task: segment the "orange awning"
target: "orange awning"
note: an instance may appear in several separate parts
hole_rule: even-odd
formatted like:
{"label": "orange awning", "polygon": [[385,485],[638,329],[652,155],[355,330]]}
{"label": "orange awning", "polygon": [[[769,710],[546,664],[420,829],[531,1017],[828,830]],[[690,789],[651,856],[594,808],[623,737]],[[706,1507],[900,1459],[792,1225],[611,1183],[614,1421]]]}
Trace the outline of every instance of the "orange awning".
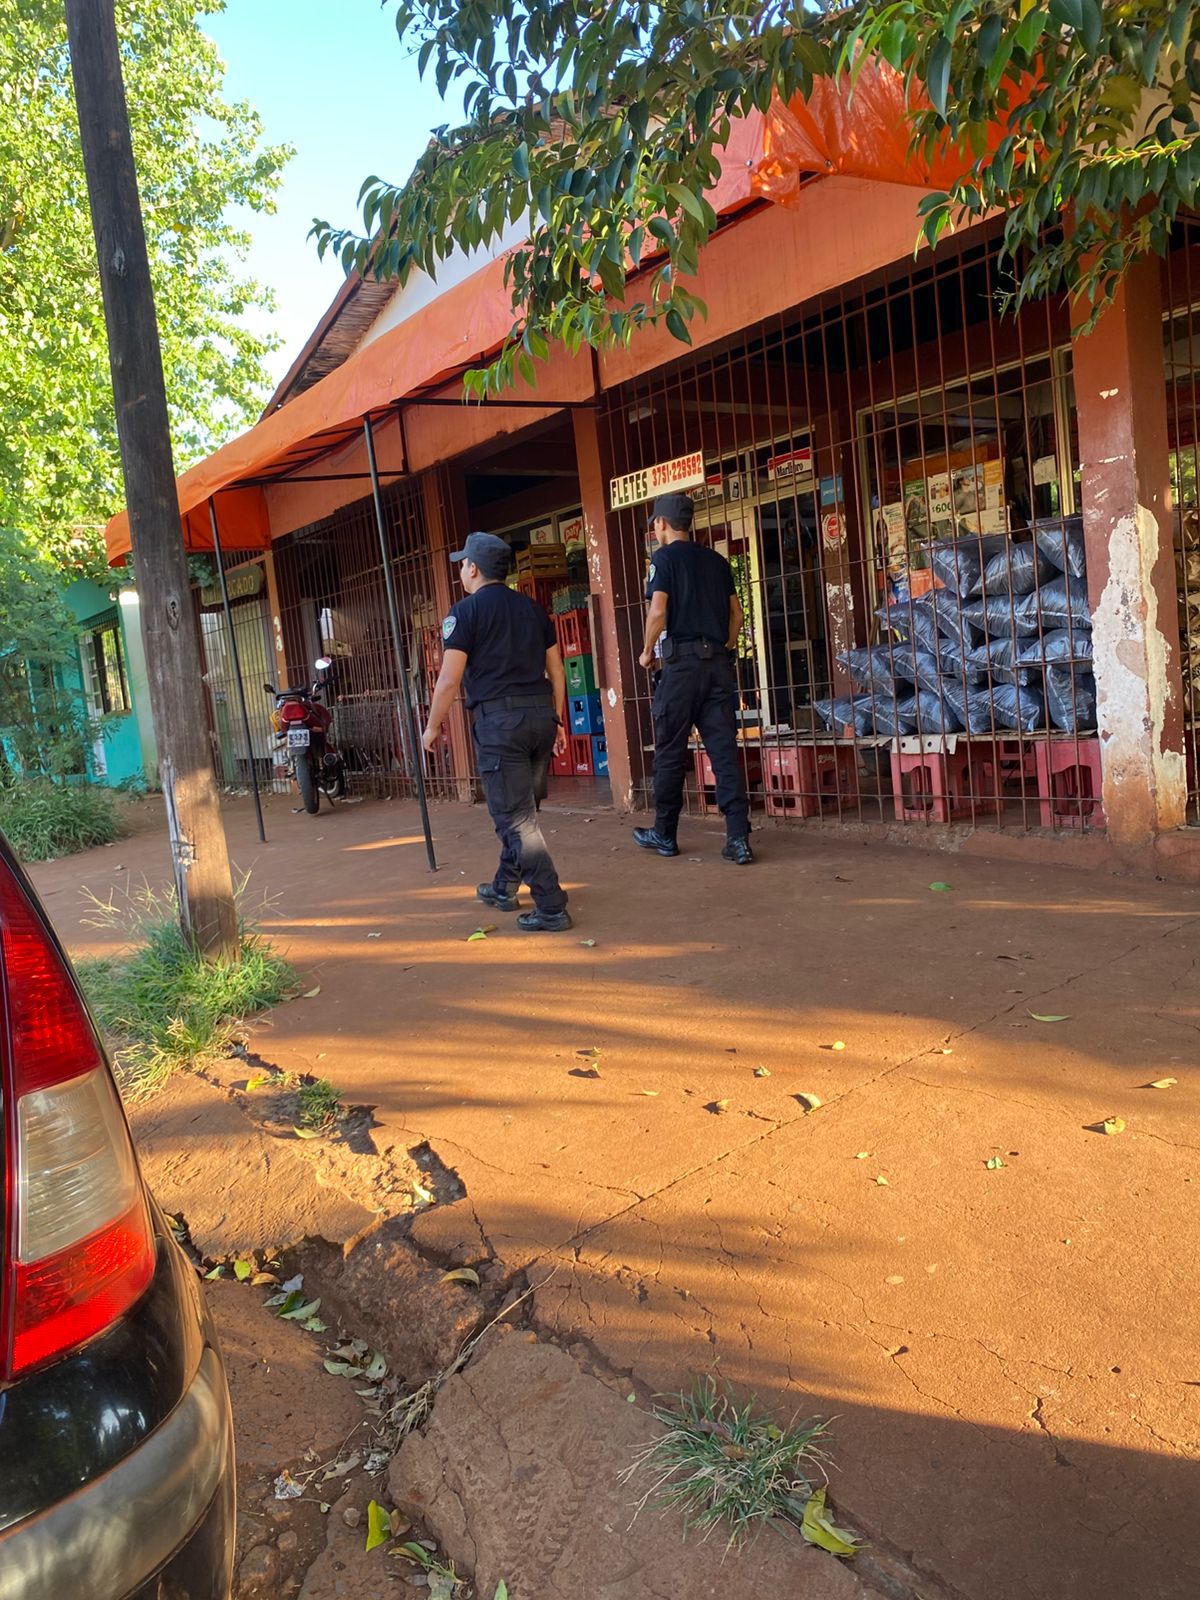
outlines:
{"label": "orange awning", "polygon": [[[505,259],[497,258],[356,353],[317,384],[184,473],[176,483],[186,548],[190,551],[212,551],[207,502],[215,495],[221,541],[227,549],[263,549],[272,537],[262,481],[281,477],[362,436],[362,419],[438,385],[497,351],[514,326],[510,293],[504,281]],[[729,214],[754,199],[753,174],[763,150],[763,117],[757,113],[736,125],[723,155],[721,178],[708,197],[719,214]],[[109,564],[120,564],[130,551],[128,516],[123,510],[105,528]]]}
{"label": "orange awning", "polygon": [[[787,105],[776,97],[767,115],[762,156],[754,175],[754,189],[761,197],[786,206],[794,202],[804,181],[812,176],[844,176],[932,189],[946,189],[971,169],[972,157],[945,143],[929,160],[911,150],[911,115],[914,110],[927,108],[930,102],[921,85],[907,93],[903,77],[884,62],[870,61],[863,66],[851,90],[847,78],[818,80],[807,98],[797,95]],[[993,150],[1003,137],[1004,125],[994,121],[989,130],[988,146]],[[1015,100],[1031,79],[1007,83]]]}

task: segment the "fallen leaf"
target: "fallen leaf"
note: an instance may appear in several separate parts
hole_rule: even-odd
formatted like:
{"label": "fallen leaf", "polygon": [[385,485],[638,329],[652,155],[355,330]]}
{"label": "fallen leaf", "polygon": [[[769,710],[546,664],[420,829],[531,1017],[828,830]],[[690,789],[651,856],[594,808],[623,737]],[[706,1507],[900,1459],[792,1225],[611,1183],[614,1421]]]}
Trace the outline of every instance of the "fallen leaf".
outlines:
{"label": "fallen leaf", "polygon": [[582,947],[589,948],[595,948],[596,944],[596,939],[585,939],[580,941],[579,941]]}
{"label": "fallen leaf", "polygon": [[855,1154],[854,1159],[859,1160],[868,1159],[873,1152],[861,1151]]}
{"label": "fallen leaf", "polygon": [[508,1589],[505,1580],[501,1579],[495,1592],[494,1600],[508,1600]]}
{"label": "fallen leaf", "polygon": [[392,1539],[390,1513],[373,1500],[368,1503],[368,1528],[366,1540],[366,1551],[368,1552]]}
{"label": "fallen leaf", "polygon": [[993,1156],[986,1161],[985,1165],[988,1170],[998,1170],[1004,1168],[1007,1164],[998,1156]]}
{"label": "fallen leaf", "polygon": [[833,1051],[844,1051],[846,1047],[845,1042],[840,1040],[835,1040],[830,1047]]}
{"label": "fallen leaf", "polygon": [[889,1181],[887,1177],[883,1175],[878,1175],[875,1180],[875,1183],[880,1186],[889,1186]]}
{"label": "fallen leaf", "polygon": [[328,1331],[328,1326],[322,1319],[314,1316],[303,1322],[304,1330],[314,1333],[322,1333]]}
{"label": "fallen leaf", "polygon": [[204,1275],[206,1281],[212,1281],[220,1278],[223,1270],[223,1265],[219,1263]]}
{"label": "fallen leaf", "polygon": [[413,1195],[419,1203],[429,1204],[434,1202],[435,1197],[434,1193],[417,1182],[413,1181],[411,1187]]}
{"label": "fallen leaf", "polygon": [[934,882],[929,885],[930,892],[951,892],[952,886],[948,883],[940,880]]}
{"label": "fallen leaf", "polygon": [[1030,1012],[1029,1015],[1032,1019],[1044,1023],[1058,1023],[1066,1020],[1070,1020],[1070,1014],[1039,1014]]}
{"label": "fallen leaf", "polygon": [[807,1112],[813,1111],[822,1105],[822,1101],[816,1094],[809,1092],[799,1092],[794,1096],[804,1107]]}
{"label": "fallen leaf", "polygon": [[279,1283],[279,1279],[274,1273],[267,1271],[262,1271],[254,1274],[250,1280],[251,1287],[272,1285],[276,1287]]}
{"label": "fallen leaf", "polygon": [[714,1114],[723,1114],[729,1111],[730,1102],[727,1098],[709,1102],[704,1108]]}
{"label": "fallen leaf", "polygon": [[308,991],[304,992],[301,997],[304,998],[314,998],[320,995],[321,991],[321,987],[318,985]]}
{"label": "fallen leaf", "polygon": [[461,1267],[444,1272],[441,1281],[467,1283],[479,1287],[481,1282],[478,1273],[470,1267]]}
{"label": "fallen leaf", "polygon": [[601,1053],[598,1047],[592,1046],[592,1047],[577,1049],[574,1053],[580,1057],[596,1059],[600,1057]]}
{"label": "fallen leaf", "polygon": [[769,1078],[771,1074],[770,1070],[764,1066],[760,1066],[754,1069],[754,1076],[757,1078]]}
{"label": "fallen leaf", "polygon": [[303,1321],[316,1315],[321,1303],[320,1298],[305,1303],[301,1294],[301,1303],[294,1307],[289,1308],[286,1303],[284,1308],[279,1311],[278,1315],[284,1320]]}
{"label": "fallen leaf", "polygon": [[801,1530],[803,1536],[807,1541],[836,1555],[853,1556],[857,1547],[853,1536],[835,1526],[825,1504],[826,1490],[822,1486],[811,1495],[805,1507]]}
{"label": "fallen leaf", "polygon": [[640,1095],[647,1097],[659,1097],[660,1091],[644,1089],[636,1092]]}
{"label": "fallen leaf", "polygon": [[466,942],[476,942],[485,940],[488,936],[481,930],[476,930],[469,935]]}
{"label": "fallen leaf", "polygon": [[358,1375],[360,1370],[358,1366],[350,1362],[330,1358],[326,1358],[323,1363],[325,1370],[332,1375],[345,1377]]}
{"label": "fallen leaf", "polygon": [[293,1131],[297,1137],[303,1140],[312,1140],[320,1137],[320,1130],[308,1128],[304,1128],[297,1125],[293,1125]]}
{"label": "fallen leaf", "polygon": [[273,1082],[274,1078],[273,1074],[267,1073],[256,1073],[249,1078],[246,1084],[246,1091],[251,1092]]}
{"label": "fallen leaf", "polygon": [[1154,1089],[1164,1090],[1177,1084],[1178,1080],[1173,1077],[1168,1077],[1153,1081],[1147,1086]]}
{"label": "fallen leaf", "polygon": [[1101,1130],[1106,1135],[1113,1135],[1118,1134],[1124,1131],[1126,1126],[1124,1119],[1117,1117],[1105,1118],[1101,1125]]}
{"label": "fallen leaf", "polygon": [[234,1275],[238,1282],[245,1282],[251,1278],[254,1270],[252,1261],[240,1259],[234,1262]]}
{"label": "fallen leaf", "polygon": [[386,1376],[387,1370],[386,1358],[380,1352],[374,1352],[371,1361],[363,1373],[364,1378],[369,1382],[380,1382]]}
{"label": "fallen leaf", "polygon": [[579,1078],[592,1079],[599,1079],[601,1075],[597,1067],[591,1066],[589,1067],[578,1067],[570,1069],[569,1075]]}

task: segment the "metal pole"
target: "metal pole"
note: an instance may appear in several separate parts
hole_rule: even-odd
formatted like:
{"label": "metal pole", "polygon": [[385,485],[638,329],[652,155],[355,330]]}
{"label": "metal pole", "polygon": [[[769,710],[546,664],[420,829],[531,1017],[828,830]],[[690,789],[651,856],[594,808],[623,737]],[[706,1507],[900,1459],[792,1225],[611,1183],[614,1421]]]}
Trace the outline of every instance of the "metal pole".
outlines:
{"label": "metal pole", "polygon": [[363,416],[363,427],[369,467],[376,522],[395,657],[400,680],[406,727],[411,749],[416,789],[430,871],[437,871],[426,793],[421,748],[418,736],[406,664],[392,569],[388,546],[372,427],[369,416]]}
{"label": "metal pole", "polygon": [[251,732],[238,647],[224,569],[214,500],[211,496],[208,501],[210,523],[224,613],[230,637],[236,683],[242,723],[246,739],[247,755],[260,841],[267,842],[256,771]]}

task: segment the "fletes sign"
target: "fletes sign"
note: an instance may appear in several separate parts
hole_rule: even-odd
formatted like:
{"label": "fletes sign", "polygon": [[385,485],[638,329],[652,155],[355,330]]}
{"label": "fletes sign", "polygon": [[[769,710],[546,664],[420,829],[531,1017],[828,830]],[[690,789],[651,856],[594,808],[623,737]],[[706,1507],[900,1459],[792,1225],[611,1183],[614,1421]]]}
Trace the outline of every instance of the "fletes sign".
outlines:
{"label": "fletes sign", "polygon": [[619,510],[653,499],[659,494],[671,491],[684,491],[704,485],[706,477],[702,453],[697,452],[642,469],[611,480],[610,488],[612,509]]}

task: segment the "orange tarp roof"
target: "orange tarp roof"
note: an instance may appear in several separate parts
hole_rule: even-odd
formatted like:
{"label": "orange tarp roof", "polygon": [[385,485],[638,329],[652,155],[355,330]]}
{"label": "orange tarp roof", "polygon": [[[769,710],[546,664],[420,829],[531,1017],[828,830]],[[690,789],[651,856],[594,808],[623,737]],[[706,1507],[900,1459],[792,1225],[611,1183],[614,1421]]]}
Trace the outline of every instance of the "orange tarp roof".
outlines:
{"label": "orange tarp roof", "polygon": [[[184,473],[176,483],[186,548],[192,551],[212,551],[207,501],[215,495],[222,547],[246,550],[266,547],[271,535],[267,505],[261,486],[244,487],[248,481],[279,477],[361,436],[362,419],[446,380],[498,349],[513,327],[512,299],[504,281],[505,259],[500,256],[346,360],[337,370]],[[758,113],[736,124],[722,158],[722,176],[708,197],[719,214],[733,212],[754,198],[752,178],[763,148],[763,117]],[[121,511],[105,528],[109,564],[119,564],[131,550],[127,512]]]}
{"label": "orange tarp roof", "polygon": [[[786,104],[776,96],[767,114],[762,156],[754,176],[754,193],[784,206],[794,202],[804,181],[814,175],[852,177],[924,188],[946,189],[970,169],[972,158],[946,142],[928,160],[914,155],[911,149],[911,117],[914,110],[929,108],[929,101],[922,85],[906,91],[903,77],[884,62],[872,60],[863,65],[851,89],[847,78],[817,80],[809,97],[795,96]],[[994,121],[989,130],[988,147],[994,150],[1004,135],[1003,124]],[[1025,76],[1020,82],[1005,81],[1015,101],[1033,80]]]}

